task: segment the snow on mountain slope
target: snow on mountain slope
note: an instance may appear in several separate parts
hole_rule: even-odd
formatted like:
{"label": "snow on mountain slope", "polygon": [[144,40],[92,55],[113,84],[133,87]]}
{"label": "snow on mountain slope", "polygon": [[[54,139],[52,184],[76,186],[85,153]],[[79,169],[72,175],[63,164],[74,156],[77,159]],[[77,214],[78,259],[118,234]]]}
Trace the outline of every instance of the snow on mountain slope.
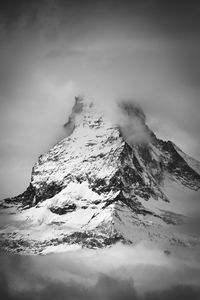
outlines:
{"label": "snow on mountain slope", "polygon": [[[188,190],[197,191],[200,187],[200,176],[187,161],[173,143],[158,140],[145,123],[145,116],[141,109],[129,103],[122,103],[120,107],[121,112],[126,118],[126,124],[113,124],[90,103],[85,103],[81,98],[77,98],[68,121],[65,125],[70,135],[58,143],[46,153],[40,156],[32,171],[31,182],[26,191],[17,197],[6,199],[1,202],[1,212],[3,219],[1,226],[1,245],[4,249],[26,253],[46,253],[47,249],[62,245],[69,246],[94,248],[107,246],[119,241],[126,243],[134,244],[142,240],[147,240],[161,244],[165,247],[172,245],[190,245],[195,243],[186,236],[181,236],[175,233],[174,227],[185,220],[180,209],[174,205],[177,199],[171,199],[166,187],[166,182],[174,183],[178,186]],[[135,140],[138,129],[140,138]]]}
{"label": "snow on mountain slope", "polygon": [[178,153],[186,162],[189,166],[199,174],[200,174],[200,162],[190,156],[186,154],[178,147],[174,144],[173,144],[175,148]]}

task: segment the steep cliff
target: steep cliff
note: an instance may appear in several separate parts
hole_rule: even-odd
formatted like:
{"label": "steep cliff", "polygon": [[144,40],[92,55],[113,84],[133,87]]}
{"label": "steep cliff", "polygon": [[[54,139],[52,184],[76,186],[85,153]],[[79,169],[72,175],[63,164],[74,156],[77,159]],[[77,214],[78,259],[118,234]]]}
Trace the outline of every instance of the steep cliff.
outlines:
{"label": "steep cliff", "polygon": [[6,225],[1,231],[1,244],[3,248],[14,251],[30,253],[45,253],[46,249],[60,245],[91,248],[104,247],[120,241],[124,243],[134,244],[142,240],[147,240],[160,243],[166,246],[179,244],[186,245],[191,243],[187,237],[174,234],[173,226],[184,222],[185,216],[174,207],[175,199],[171,199],[168,194],[167,188],[169,184],[196,191],[200,188],[199,163],[185,154],[172,142],[159,140],[146,124],[144,112],[138,107],[130,103],[120,103],[119,110],[126,122],[112,123],[90,103],[85,103],[82,99],[77,97],[69,119],[65,126],[70,134],[46,153],[42,154],[34,166],[32,172],[30,184],[26,191],[17,197],[6,199],[1,202],[2,214],[10,216]]}

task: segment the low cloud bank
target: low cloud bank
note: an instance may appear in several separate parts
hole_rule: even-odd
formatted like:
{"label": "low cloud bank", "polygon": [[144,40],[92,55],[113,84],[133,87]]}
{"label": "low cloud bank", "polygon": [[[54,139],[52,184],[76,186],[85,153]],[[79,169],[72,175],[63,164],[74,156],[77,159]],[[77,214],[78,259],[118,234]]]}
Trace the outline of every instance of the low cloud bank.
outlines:
{"label": "low cloud bank", "polygon": [[44,256],[26,256],[1,254],[0,273],[1,271],[0,284],[2,299],[31,299],[43,299],[54,300],[65,299],[69,300],[90,299],[104,300],[121,299],[144,300],[171,299],[192,300],[200,299],[200,266],[198,254],[190,251],[182,251],[177,254],[166,255],[163,251],[142,244],[133,248],[128,246],[118,245],[112,247],[108,249],[96,250],[84,250],[73,252],[51,254]]}

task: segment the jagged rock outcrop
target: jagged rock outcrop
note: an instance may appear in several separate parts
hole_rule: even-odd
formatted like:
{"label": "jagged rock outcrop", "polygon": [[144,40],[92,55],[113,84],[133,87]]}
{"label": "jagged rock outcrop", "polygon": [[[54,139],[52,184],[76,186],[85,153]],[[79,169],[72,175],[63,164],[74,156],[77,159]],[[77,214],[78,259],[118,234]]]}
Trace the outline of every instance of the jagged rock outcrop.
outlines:
{"label": "jagged rock outcrop", "polygon": [[[4,213],[12,214],[12,227],[8,226],[1,230],[1,244],[4,248],[22,252],[38,253],[53,245],[76,245],[95,248],[110,245],[118,241],[134,244],[143,239],[151,240],[168,244],[185,243],[168,228],[169,224],[174,225],[179,224],[185,218],[180,214],[167,209],[175,199],[170,199],[166,191],[165,184],[167,180],[195,191],[200,188],[200,176],[198,170],[188,163],[189,157],[170,141],[166,142],[158,139],[145,123],[145,116],[142,110],[133,104],[124,102],[120,104],[119,108],[126,118],[126,123],[113,124],[91,104],[85,103],[82,99],[77,97],[69,119],[65,125],[69,135],[46,153],[40,156],[33,168],[30,184],[26,191],[19,196],[2,201],[1,206]],[[135,139],[138,130],[143,139]]]}

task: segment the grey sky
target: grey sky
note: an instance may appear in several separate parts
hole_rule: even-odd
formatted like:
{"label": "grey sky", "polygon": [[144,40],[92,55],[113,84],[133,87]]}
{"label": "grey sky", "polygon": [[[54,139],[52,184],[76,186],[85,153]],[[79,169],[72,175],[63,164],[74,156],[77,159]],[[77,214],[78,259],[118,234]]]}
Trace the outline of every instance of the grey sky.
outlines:
{"label": "grey sky", "polygon": [[141,103],[146,113],[149,124],[159,137],[172,140],[186,152],[200,160],[199,123],[200,102],[199,97],[200,87],[199,83],[200,73],[199,65],[200,57],[200,31],[199,6],[197,1],[98,1],[18,1],[1,1],[0,14],[0,173],[1,180],[0,187],[0,196],[4,197],[14,195],[24,190],[30,178],[31,167],[39,154],[46,150],[65,134],[62,126],[65,122],[75,95],[81,93],[96,100],[98,104],[111,105],[120,98],[130,98]]}

